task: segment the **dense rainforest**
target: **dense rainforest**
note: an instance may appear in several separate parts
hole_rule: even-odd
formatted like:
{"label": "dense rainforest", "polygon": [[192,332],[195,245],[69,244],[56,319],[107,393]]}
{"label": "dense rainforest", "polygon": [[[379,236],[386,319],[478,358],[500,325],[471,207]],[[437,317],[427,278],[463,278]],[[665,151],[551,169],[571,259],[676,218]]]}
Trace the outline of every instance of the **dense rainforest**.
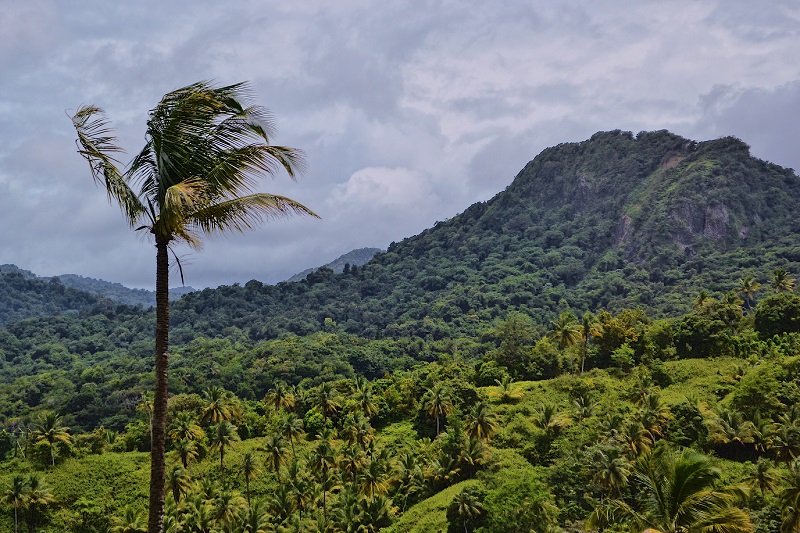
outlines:
{"label": "dense rainforest", "polygon": [[[588,529],[694,531],[716,524],[719,531],[798,532],[800,511],[800,298],[794,282],[800,270],[800,179],[792,171],[752,158],[744,142],[732,138],[696,143],[664,131],[633,134],[616,130],[546,150],[525,167],[505,191],[416,236],[394,243],[363,266],[345,265],[340,274],[324,266],[300,280],[271,286],[256,282],[189,293],[173,304],[170,374],[170,468],[167,531],[543,531]],[[146,502],[153,357],[153,312],[12,269],[0,273],[0,488],[6,512],[0,516],[0,530],[139,532]],[[690,475],[694,492],[680,491]]]}

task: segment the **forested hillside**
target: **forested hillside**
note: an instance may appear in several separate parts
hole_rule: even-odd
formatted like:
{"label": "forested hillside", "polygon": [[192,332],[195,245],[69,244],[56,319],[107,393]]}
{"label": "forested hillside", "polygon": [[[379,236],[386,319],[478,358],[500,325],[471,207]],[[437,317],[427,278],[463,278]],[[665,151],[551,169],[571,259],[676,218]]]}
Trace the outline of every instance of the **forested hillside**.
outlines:
{"label": "forested hillside", "polygon": [[[168,532],[345,531],[553,532],[587,529],[796,533],[800,527],[800,299],[795,282],[800,271],[800,180],[793,172],[750,157],[746,144],[733,138],[697,143],[663,131],[632,134],[616,131],[546,150],[527,165],[503,193],[415,236],[394,244],[363,266],[346,265],[340,275],[322,267],[301,281],[270,286],[255,281],[188,294],[171,306]],[[153,310],[121,304],[19,271],[0,274],[0,486],[4,492],[0,530],[13,531],[15,522],[40,531],[138,531],[145,506],[153,379]],[[653,506],[655,486],[680,486],[689,471],[698,475],[688,494],[674,490],[666,507]],[[670,514],[677,505],[686,505],[686,514]]]}

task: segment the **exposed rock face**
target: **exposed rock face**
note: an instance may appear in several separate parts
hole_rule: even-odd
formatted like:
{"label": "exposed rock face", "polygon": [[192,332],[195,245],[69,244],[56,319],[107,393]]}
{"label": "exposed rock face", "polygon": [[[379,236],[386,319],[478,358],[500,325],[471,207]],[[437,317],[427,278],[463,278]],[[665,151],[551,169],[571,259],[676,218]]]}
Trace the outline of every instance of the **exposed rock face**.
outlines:
{"label": "exposed rock face", "polygon": [[615,231],[614,240],[616,246],[629,241],[633,230],[633,220],[629,215],[624,215],[620,220]]}
{"label": "exposed rock face", "polygon": [[705,215],[705,222],[703,230],[704,237],[714,240],[722,240],[729,234],[729,213],[723,204],[718,204],[707,207]]}

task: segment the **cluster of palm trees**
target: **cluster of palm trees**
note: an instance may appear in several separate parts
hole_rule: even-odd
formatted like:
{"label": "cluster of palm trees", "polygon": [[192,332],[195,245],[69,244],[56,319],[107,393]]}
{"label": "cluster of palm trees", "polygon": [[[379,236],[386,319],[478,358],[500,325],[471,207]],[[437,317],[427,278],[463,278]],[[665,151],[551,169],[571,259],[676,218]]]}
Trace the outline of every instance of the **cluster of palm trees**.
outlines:
{"label": "cluster of palm trees", "polygon": [[[601,500],[587,521],[588,528],[603,528],[612,524],[628,523],[642,530],[651,530],[667,533],[686,531],[716,531],[747,532],[754,530],[748,515],[742,508],[748,503],[748,492],[758,489],[763,499],[768,491],[777,495],[783,514],[782,532],[789,533],[800,531],[800,429],[800,406],[792,405],[774,422],[756,415],[751,421],[735,410],[722,408],[703,420],[710,433],[708,445],[718,450],[723,446],[748,447],[756,461],[749,479],[739,486],[720,485],[721,474],[708,457],[695,450],[675,450],[663,437],[672,417],[670,410],[661,400],[658,389],[645,375],[632,387],[631,396],[637,409],[626,418],[616,413],[607,414],[603,422],[605,439],[590,449],[591,479],[601,492]],[[778,464],[783,464],[785,474],[779,474]],[[694,401],[698,413],[706,411]]]}
{"label": "cluster of palm trees", "polygon": [[72,443],[70,428],[62,425],[62,417],[53,411],[42,411],[29,424],[20,424],[14,433],[15,437],[14,447],[15,457],[17,453],[24,458],[29,456],[31,447],[44,446],[47,450],[47,463],[55,467],[56,459],[63,447],[68,446]]}
{"label": "cluster of palm trees", "polygon": [[27,476],[17,475],[13,476],[9,485],[2,491],[2,502],[13,508],[14,516],[14,533],[18,533],[20,521],[24,519],[27,523],[29,532],[34,532],[40,510],[55,501],[50,489],[39,474],[34,473]]}
{"label": "cluster of palm trees", "polygon": [[[242,414],[237,397],[216,386],[205,391],[198,415],[184,410],[173,414],[167,437],[176,462],[167,470],[164,533],[217,531],[227,533],[266,531],[337,531],[370,532],[389,524],[394,516],[415,502],[459,480],[469,478],[490,461],[488,442],[497,430],[496,418],[487,402],[477,402],[462,420],[452,421],[444,431],[440,426],[436,440],[426,439],[390,448],[378,445],[371,420],[379,411],[372,383],[360,377],[349,384],[327,382],[307,391],[276,382],[263,400],[268,416],[268,430],[257,449],[243,454],[237,465],[225,465],[225,452],[240,441],[235,424]],[[421,406],[432,418],[448,416],[454,408],[451,390],[439,383],[424,393]],[[219,454],[220,482],[192,477],[192,464],[208,450]],[[142,519],[129,508],[114,520],[114,532],[127,533],[145,531]],[[319,413],[323,422],[315,435],[306,434],[305,421],[295,410],[299,403],[310,413]],[[234,484],[244,488],[243,493],[233,489]],[[263,484],[264,475],[272,480]],[[254,483],[260,488],[253,492]]]}

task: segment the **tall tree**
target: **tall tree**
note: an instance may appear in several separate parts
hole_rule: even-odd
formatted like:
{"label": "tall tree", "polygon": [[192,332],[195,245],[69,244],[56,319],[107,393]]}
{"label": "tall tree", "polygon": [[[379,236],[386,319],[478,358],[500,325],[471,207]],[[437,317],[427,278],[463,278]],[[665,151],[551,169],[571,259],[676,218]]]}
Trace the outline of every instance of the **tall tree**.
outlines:
{"label": "tall tree", "polygon": [[736,291],[741,294],[746,304],[748,311],[752,309],[756,292],[760,289],[761,284],[755,280],[752,276],[748,275],[739,279]]}
{"label": "tall tree", "polygon": [[116,156],[120,151],[102,110],[94,105],[82,106],[71,119],[78,135],[78,151],[89,163],[93,179],[104,186],[110,200],[117,202],[131,227],[148,231],[153,235],[156,247],[156,284],[155,389],[154,393],[148,533],[162,533],[165,489],[165,445],[168,387],[169,306],[169,250],[173,244],[183,242],[196,249],[201,247],[200,235],[243,231],[251,228],[264,219],[297,214],[317,216],[302,204],[282,196],[254,192],[258,176],[275,174],[282,167],[293,177],[303,166],[303,153],[295,149],[269,144],[273,129],[271,117],[266,110],[247,101],[248,86],[243,83],[219,87],[203,81],[166,94],[150,113],[145,136],[146,144],[124,171],[120,170]]}
{"label": "tall tree", "polygon": [[26,480],[27,488],[25,503],[28,513],[28,527],[30,533],[34,533],[38,510],[56,501],[50,489],[38,474],[30,474]]}

